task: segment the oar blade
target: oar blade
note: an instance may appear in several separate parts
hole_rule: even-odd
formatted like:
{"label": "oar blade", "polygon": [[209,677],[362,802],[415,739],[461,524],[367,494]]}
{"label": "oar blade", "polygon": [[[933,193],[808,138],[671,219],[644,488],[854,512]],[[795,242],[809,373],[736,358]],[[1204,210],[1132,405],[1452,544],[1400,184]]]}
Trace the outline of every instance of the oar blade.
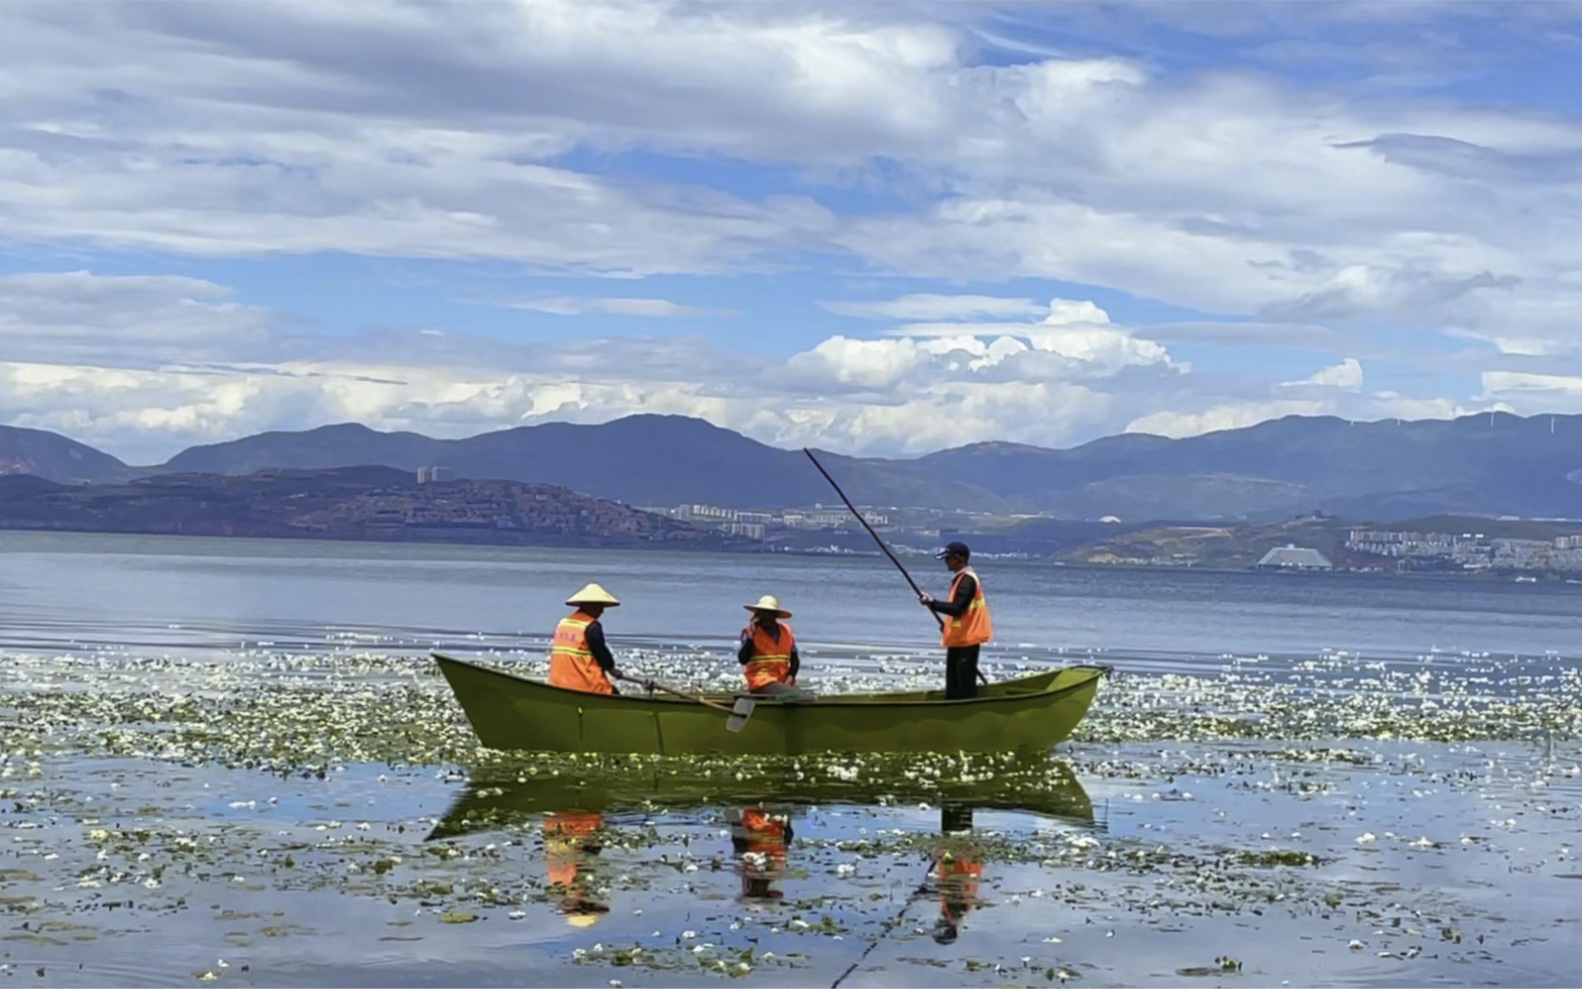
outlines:
{"label": "oar blade", "polygon": [[756,702],[748,697],[738,697],[734,704],[726,726],[729,731],[740,732],[748,721],[756,707]]}

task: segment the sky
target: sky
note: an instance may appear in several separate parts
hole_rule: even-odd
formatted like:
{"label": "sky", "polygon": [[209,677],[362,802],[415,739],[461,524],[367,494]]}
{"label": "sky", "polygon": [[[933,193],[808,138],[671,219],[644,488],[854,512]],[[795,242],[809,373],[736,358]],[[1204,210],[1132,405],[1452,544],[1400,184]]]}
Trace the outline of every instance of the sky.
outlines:
{"label": "sky", "polygon": [[1183,437],[1294,414],[1369,419],[1582,411],[1582,3],[1442,2],[829,3],[602,3],[590,0],[128,2],[0,5],[0,423],[57,431],[137,464],[159,463],[189,445],[347,421],[447,438],[551,421],[597,423],[639,412],[697,416],[770,444],[906,457],[983,440],[1066,447],[1125,431]]}

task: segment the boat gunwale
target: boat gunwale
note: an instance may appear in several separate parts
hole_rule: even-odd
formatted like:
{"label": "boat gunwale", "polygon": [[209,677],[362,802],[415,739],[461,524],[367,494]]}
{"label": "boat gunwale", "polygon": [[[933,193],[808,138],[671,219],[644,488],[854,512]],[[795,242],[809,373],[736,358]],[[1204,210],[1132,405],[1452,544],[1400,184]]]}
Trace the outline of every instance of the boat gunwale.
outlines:
{"label": "boat gunwale", "polygon": [[[916,692],[888,695],[879,693],[819,695],[813,703],[784,700],[775,697],[749,694],[698,694],[705,699],[724,702],[740,697],[750,697],[757,705],[781,708],[871,708],[878,704],[891,708],[909,706],[925,707],[956,706],[1035,700],[1048,701],[1093,685],[1113,673],[1113,667],[1106,664],[1073,664],[1019,678],[1031,679],[1067,671],[1094,671],[1092,675],[1071,684],[1020,692],[953,699],[936,699],[918,698]],[[450,663],[506,678],[549,693],[561,700],[571,700],[569,695],[590,696],[589,692],[557,686],[516,673],[435,652],[430,655],[438,664]],[[648,694],[591,694],[618,703],[704,706],[698,700]],[[891,701],[875,700],[841,700],[842,697],[882,698],[886,696],[908,699]]]}

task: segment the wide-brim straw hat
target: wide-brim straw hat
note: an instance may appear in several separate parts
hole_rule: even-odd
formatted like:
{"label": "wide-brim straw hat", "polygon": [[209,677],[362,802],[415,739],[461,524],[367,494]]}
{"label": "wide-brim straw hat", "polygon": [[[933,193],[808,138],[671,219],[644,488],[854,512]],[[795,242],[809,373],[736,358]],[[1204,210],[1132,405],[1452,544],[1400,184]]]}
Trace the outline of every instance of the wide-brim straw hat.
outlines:
{"label": "wide-brim straw hat", "polygon": [[566,605],[593,604],[611,607],[621,604],[615,596],[596,583],[589,583],[566,601]]}
{"label": "wide-brim straw hat", "polygon": [[743,605],[747,610],[755,612],[762,611],[774,611],[779,618],[792,618],[792,613],[781,608],[777,598],[772,595],[763,595],[756,604]]}

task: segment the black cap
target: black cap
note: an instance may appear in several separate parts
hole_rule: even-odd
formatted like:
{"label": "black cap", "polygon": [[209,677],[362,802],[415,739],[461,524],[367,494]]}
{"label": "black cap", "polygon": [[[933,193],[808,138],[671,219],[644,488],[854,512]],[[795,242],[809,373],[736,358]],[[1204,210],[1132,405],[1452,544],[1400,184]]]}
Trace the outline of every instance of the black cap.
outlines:
{"label": "black cap", "polygon": [[944,548],[936,554],[936,559],[943,559],[949,556],[959,556],[964,559],[970,558],[970,549],[965,543],[958,541],[954,541],[947,544]]}

